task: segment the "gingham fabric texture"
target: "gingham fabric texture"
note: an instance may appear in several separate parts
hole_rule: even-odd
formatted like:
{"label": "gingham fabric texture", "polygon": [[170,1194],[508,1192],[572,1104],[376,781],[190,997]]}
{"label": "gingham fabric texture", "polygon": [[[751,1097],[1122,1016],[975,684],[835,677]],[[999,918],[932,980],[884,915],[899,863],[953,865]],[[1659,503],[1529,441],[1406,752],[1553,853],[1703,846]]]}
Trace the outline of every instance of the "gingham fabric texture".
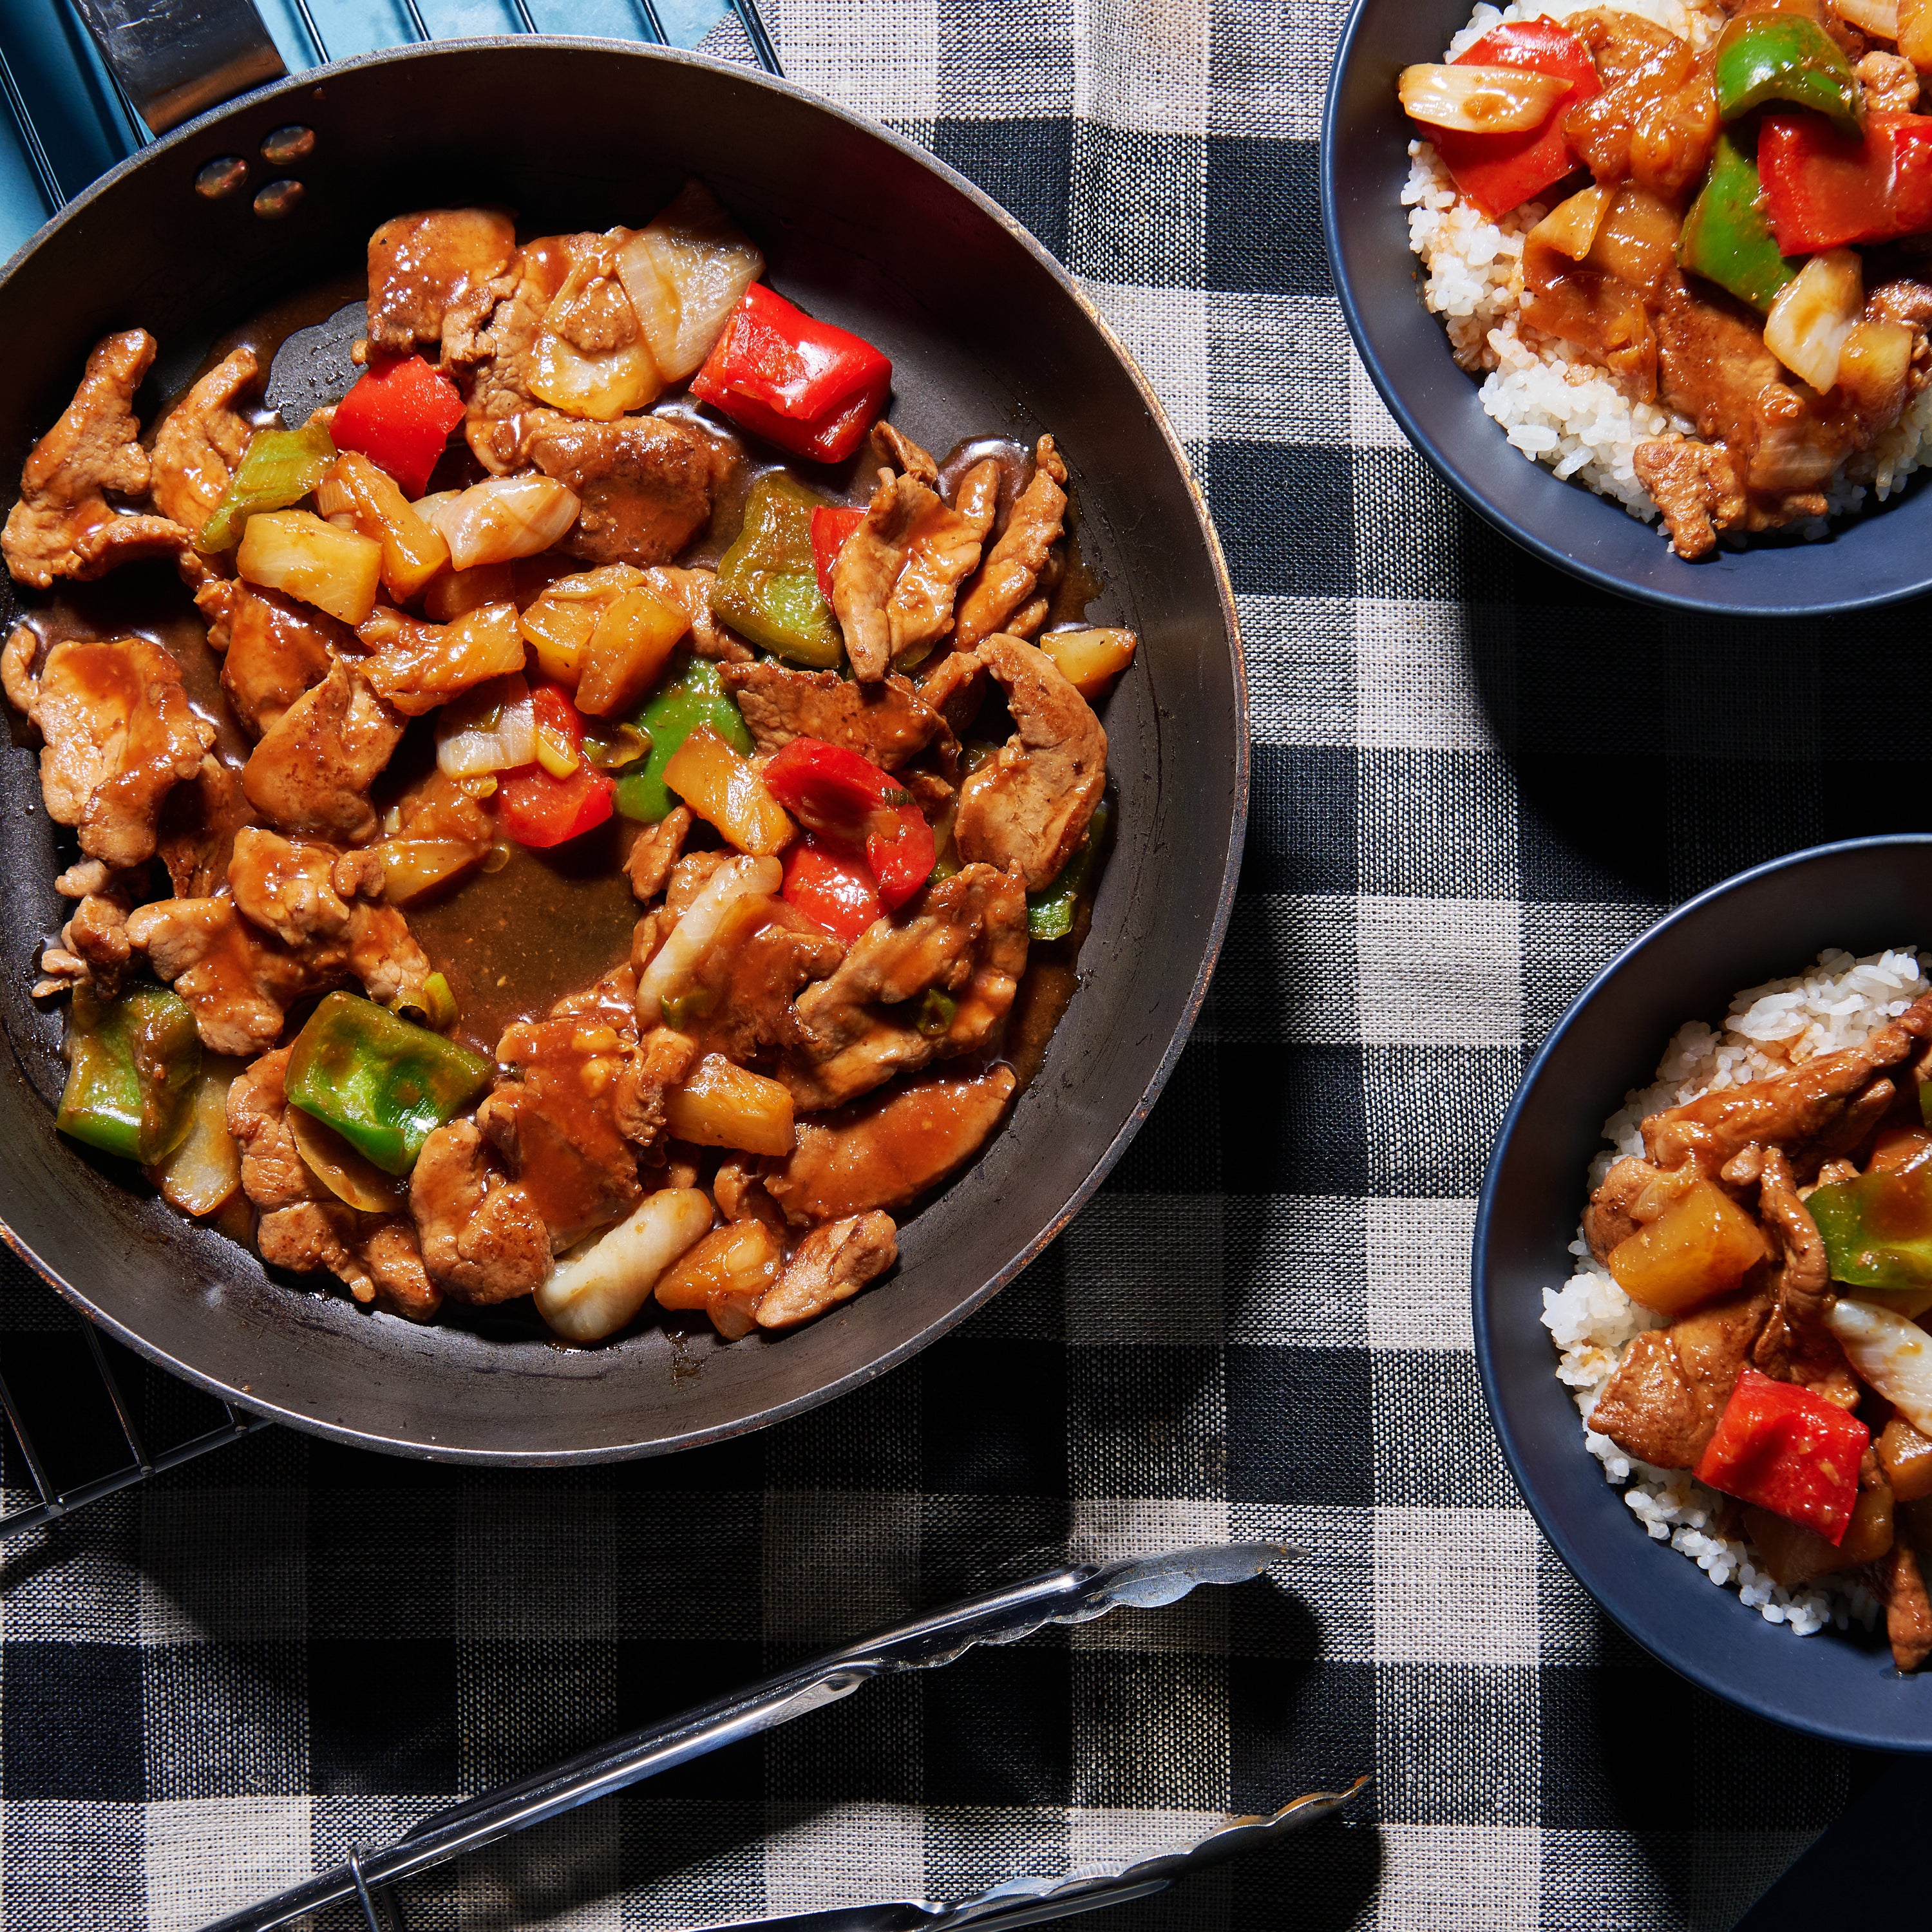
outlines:
{"label": "gingham fabric texture", "polygon": [[[1924,707],[1869,696],[1918,688],[1912,620],[1759,630],[1667,616],[1584,592],[1474,524],[1402,441],[1354,359],[1328,280],[1315,198],[1320,98],[1342,9],[1333,0],[784,0],[770,13],[790,74],[922,142],[1000,199],[1070,266],[1144,364],[1207,486],[1239,592],[1252,685],[1256,782],[1243,886],[1210,1001],[1163,1100],[1108,1185],[1043,1259],[965,1328],[863,1394],[735,1445],[590,1474],[509,1476],[404,1465],[269,1431],[0,1552],[0,1924],[9,1932],[182,1932],[398,1832],[442,1804],[820,1647],[1058,1560],[1232,1537],[1282,1537],[1308,1553],[1270,1580],[1037,1639],[895,1682],[404,1890],[410,1926],[605,1932],[900,1897],[958,1898],[1004,1877],[1151,1850],[1364,1769],[1377,1781],[1352,1817],[1092,1924],[1444,1932],[1728,1926],[1873,1772],[1872,1762],[1754,1723],[1672,1678],[1612,1631],[1545,1546],[1499,1460],[1472,1360],[1466,1270],[1474,1197],[1490,1140],[1528,1053],[1586,977],[1668,904],[1742,866],[1826,837],[1916,822],[1927,776]],[[10,1263],[4,1274],[7,1372],[58,1407],[80,1361],[62,1311]],[[164,1412],[186,1397],[150,1376],[146,1396]]]}

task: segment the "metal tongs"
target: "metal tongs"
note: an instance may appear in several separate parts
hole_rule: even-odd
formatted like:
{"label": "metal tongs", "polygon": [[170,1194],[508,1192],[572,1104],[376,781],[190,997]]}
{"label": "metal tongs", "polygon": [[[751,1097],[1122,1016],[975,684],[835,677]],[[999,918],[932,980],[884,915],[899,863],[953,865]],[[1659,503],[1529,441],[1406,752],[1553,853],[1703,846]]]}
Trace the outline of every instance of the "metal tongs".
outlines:
{"label": "metal tongs", "polygon": [[[1152,1608],[1178,1601],[1200,1585],[1246,1582],[1297,1552],[1278,1543],[1192,1547],[1144,1558],[1069,1567],[960,1604],[826,1655],[662,1723],[644,1727],[530,1777],[434,1815],[399,1840],[376,1851],[352,1850],[344,1864],[206,1928],[204,1932],[266,1932],[339,1900],[358,1903],[370,1932],[387,1932],[376,1906],[382,1888],[597,1798],[838,1700],[878,1676],[948,1664],[975,1645],[1012,1643],[1049,1624],[1088,1622],[1123,1606]],[[1342,1791],[1302,1796],[1268,1816],[1233,1817],[1202,1840],[1129,1864],[1083,1870],[1055,1880],[1020,1876],[963,1903],[891,1902],[744,1923],[800,1932],[900,1932],[971,1925],[976,1932],[999,1932],[1148,1895],[1198,1866],[1286,1834],[1339,1810],[1368,1782],[1363,1775]]]}

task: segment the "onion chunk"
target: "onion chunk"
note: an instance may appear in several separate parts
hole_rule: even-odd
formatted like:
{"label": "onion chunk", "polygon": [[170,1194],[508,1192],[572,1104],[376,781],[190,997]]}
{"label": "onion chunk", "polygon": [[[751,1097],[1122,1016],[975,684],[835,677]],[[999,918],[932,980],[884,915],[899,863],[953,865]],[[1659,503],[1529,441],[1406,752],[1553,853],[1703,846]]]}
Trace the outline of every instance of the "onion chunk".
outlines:
{"label": "onion chunk", "polygon": [[[427,520],[442,534],[448,547],[453,568],[463,570],[537,554],[558,542],[578,520],[579,498],[562,482],[546,476],[531,475],[487,479],[427,509]],[[428,499],[415,506],[424,514]]]}
{"label": "onion chunk", "polygon": [[1922,1434],[1932,1435],[1932,1336],[1900,1312],[1870,1301],[1841,1297],[1830,1310],[1826,1321],[1859,1378],[1892,1403]]}
{"label": "onion chunk", "polygon": [[1429,126],[1470,134],[1527,133],[1540,126],[1573,86],[1567,79],[1522,68],[1470,64],[1417,64],[1404,69],[1398,82],[1401,106],[1411,118]]}

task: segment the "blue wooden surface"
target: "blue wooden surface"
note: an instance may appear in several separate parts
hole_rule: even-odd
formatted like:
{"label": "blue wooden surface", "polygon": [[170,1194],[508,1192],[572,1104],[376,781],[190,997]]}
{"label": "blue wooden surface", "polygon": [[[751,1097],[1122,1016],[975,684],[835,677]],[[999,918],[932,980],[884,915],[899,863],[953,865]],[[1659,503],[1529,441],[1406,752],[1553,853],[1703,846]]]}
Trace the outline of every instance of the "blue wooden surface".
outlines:
{"label": "blue wooden surface", "polygon": [[[0,45],[28,106],[63,192],[72,195],[134,149],[136,137],[92,40],[65,0],[5,0],[0,5]],[[410,40],[412,37],[400,0],[310,0],[325,50],[310,44],[292,0],[256,0],[258,9],[291,72],[316,64],[322,56],[343,58]],[[50,212],[11,116],[0,110],[0,258],[11,255]],[[634,0],[527,0],[539,31],[635,39],[644,38],[642,12]],[[516,16],[508,0],[418,0],[430,31],[442,38],[517,32]],[[674,44],[694,46],[725,10],[722,0],[658,0],[658,11]]]}

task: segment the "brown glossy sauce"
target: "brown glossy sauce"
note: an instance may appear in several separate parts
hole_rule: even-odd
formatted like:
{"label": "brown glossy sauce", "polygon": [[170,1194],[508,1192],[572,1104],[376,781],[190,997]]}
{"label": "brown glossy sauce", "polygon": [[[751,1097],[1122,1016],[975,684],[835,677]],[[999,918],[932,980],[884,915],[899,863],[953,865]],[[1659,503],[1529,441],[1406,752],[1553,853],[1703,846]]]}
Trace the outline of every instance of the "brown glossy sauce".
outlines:
{"label": "brown glossy sauce", "polygon": [[509,857],[498,872],[472,872],[446,893],[406,908],[410,928],[451,986],[460,1016],[455,1031],[481,1050],[493,1054],[502,1031],[512,1021],[545,1016],[558,999],[584,988],[627,957],[639,908],[620,867],[633,827],[615,818],[596,831],[545,854],[506,842]]}

